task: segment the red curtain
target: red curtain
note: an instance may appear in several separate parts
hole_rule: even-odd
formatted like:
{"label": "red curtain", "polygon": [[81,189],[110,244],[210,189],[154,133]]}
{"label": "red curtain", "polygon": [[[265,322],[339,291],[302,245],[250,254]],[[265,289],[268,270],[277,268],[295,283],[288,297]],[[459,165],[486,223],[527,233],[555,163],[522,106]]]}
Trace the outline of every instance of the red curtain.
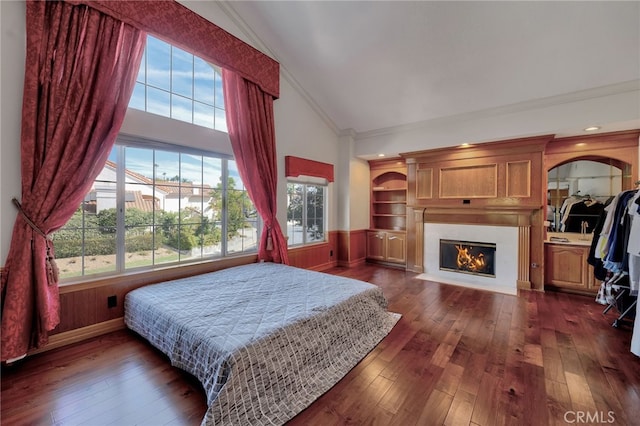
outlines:
{"label": "red curtain", "polygon": [[276,155],[273,104],[273,97],[262,91],[260,87],[229,70],[223,69],[222,75],[226,115],[228,131],[239,172],[253,202],[265,225],[261,236],[258,256],[259,260],[272,261],[276,263],[289,264],[287,248],[287,243],[276,217],[277,205],[277,159]]}
{"label": "red curtain", "polygon": [[145,33],[86,6],[77,6],[62,2],[28,1],[27,6],[27,37],[21,144],[21,167],[22,179],[21,210],[14,225],[11,244],[2,281],[1,357],[3,361],[23,354],[46,343],[49,333],[59,322],[59,296],[51,242],[46,236],[64,225],[78,207],[107,159],[125,115],[144,48]]}

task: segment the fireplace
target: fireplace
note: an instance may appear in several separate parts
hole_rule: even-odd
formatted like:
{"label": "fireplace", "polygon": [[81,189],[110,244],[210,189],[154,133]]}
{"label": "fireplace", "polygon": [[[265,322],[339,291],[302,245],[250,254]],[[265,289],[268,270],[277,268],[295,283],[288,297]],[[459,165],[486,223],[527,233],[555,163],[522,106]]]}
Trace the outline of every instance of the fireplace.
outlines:
{"label": "fireplace", "polygon": [[[520,236],[520,228],[512,226],[498,226],[473,224],[455,224],[424,222],[421,242],[422,246],[423,271],[417,278],[440,283],[456,285],[498,292],[513,295],[517,294]],[[459,271],[457,266],[458,249],[454,246],[462,244],[472,246],[474,250],[468,250],[467,255],[479,257],[478,248],[485,250],[482,257],[490,269],[486,269],[481,273],[472,273],[472,271]],[[445,251],[448,247],[454,251],[453,262],[457,265],[443,268],[441,266],[441,242],[453,242],[453,244],[444,244]],[[479,247],[480,243],[491,247]],[[496,253],[500,253],[499,259]]]}
{"label": "fireplace", "polygon": [[458,240],[440,239],[440,252],[439,270],[491,277],[495,277],[495,260],[496,244],[492,243],[463,241]]}

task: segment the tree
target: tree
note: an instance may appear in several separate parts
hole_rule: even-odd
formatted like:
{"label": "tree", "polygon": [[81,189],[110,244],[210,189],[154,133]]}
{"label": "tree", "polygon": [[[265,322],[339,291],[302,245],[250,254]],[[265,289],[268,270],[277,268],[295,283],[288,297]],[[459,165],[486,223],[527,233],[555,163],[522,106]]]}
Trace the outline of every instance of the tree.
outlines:
{"label": "tree", "polygon": [[235,189],[235,181],[232,177],[228,177],[227,184],[227,196],[225,201],[223,198],[223,183],[221,176],[221,181],[217,185],[210,193],[211,197],[210,206],[214,213],[214,220],[218,222],[223,221],[222,212],[226,206],[227,232],[227,238],[231,238],[240,234],[238,231],[249,226],[248,219],[254,212],[254,207],[246,192],[247,191]]}

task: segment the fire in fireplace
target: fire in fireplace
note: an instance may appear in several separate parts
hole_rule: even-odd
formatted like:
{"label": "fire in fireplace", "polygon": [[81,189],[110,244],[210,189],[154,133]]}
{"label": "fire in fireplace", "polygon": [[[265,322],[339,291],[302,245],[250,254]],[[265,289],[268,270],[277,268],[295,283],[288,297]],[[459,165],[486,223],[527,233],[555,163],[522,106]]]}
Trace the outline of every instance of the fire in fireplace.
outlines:
{"label": "fire in fireplace", "polygon": [[496,245],[491,243],[461,241],[440,239],[440,270],[464,273],[491,277],[495,277],[495,259]]}

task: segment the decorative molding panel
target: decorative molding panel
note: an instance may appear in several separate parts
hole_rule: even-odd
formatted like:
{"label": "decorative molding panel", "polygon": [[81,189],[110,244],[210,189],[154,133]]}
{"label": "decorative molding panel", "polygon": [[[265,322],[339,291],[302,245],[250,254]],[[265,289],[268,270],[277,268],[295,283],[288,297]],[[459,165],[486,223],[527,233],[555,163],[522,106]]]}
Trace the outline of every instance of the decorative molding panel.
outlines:
{"label": "decorative molding panel", "polygon": [[506,197],[523,198],[527,198],[531,196],[531,160],[523,160],[521,161],[512,161],[506,163]]}
{"label": "decorative molding panel", "polygon": [[487,164],[483,165],[474,165],[463,167],[440,168],[440,180],[439,197],[444,199],[453,198],[494,198],[498,196],[497,185],[498,169],[497,164]]}
{"label": "decorative molding panel", "polygon": [[433,196],[433,168],[418,168],[416,171],[416,199],[431,199]]}

